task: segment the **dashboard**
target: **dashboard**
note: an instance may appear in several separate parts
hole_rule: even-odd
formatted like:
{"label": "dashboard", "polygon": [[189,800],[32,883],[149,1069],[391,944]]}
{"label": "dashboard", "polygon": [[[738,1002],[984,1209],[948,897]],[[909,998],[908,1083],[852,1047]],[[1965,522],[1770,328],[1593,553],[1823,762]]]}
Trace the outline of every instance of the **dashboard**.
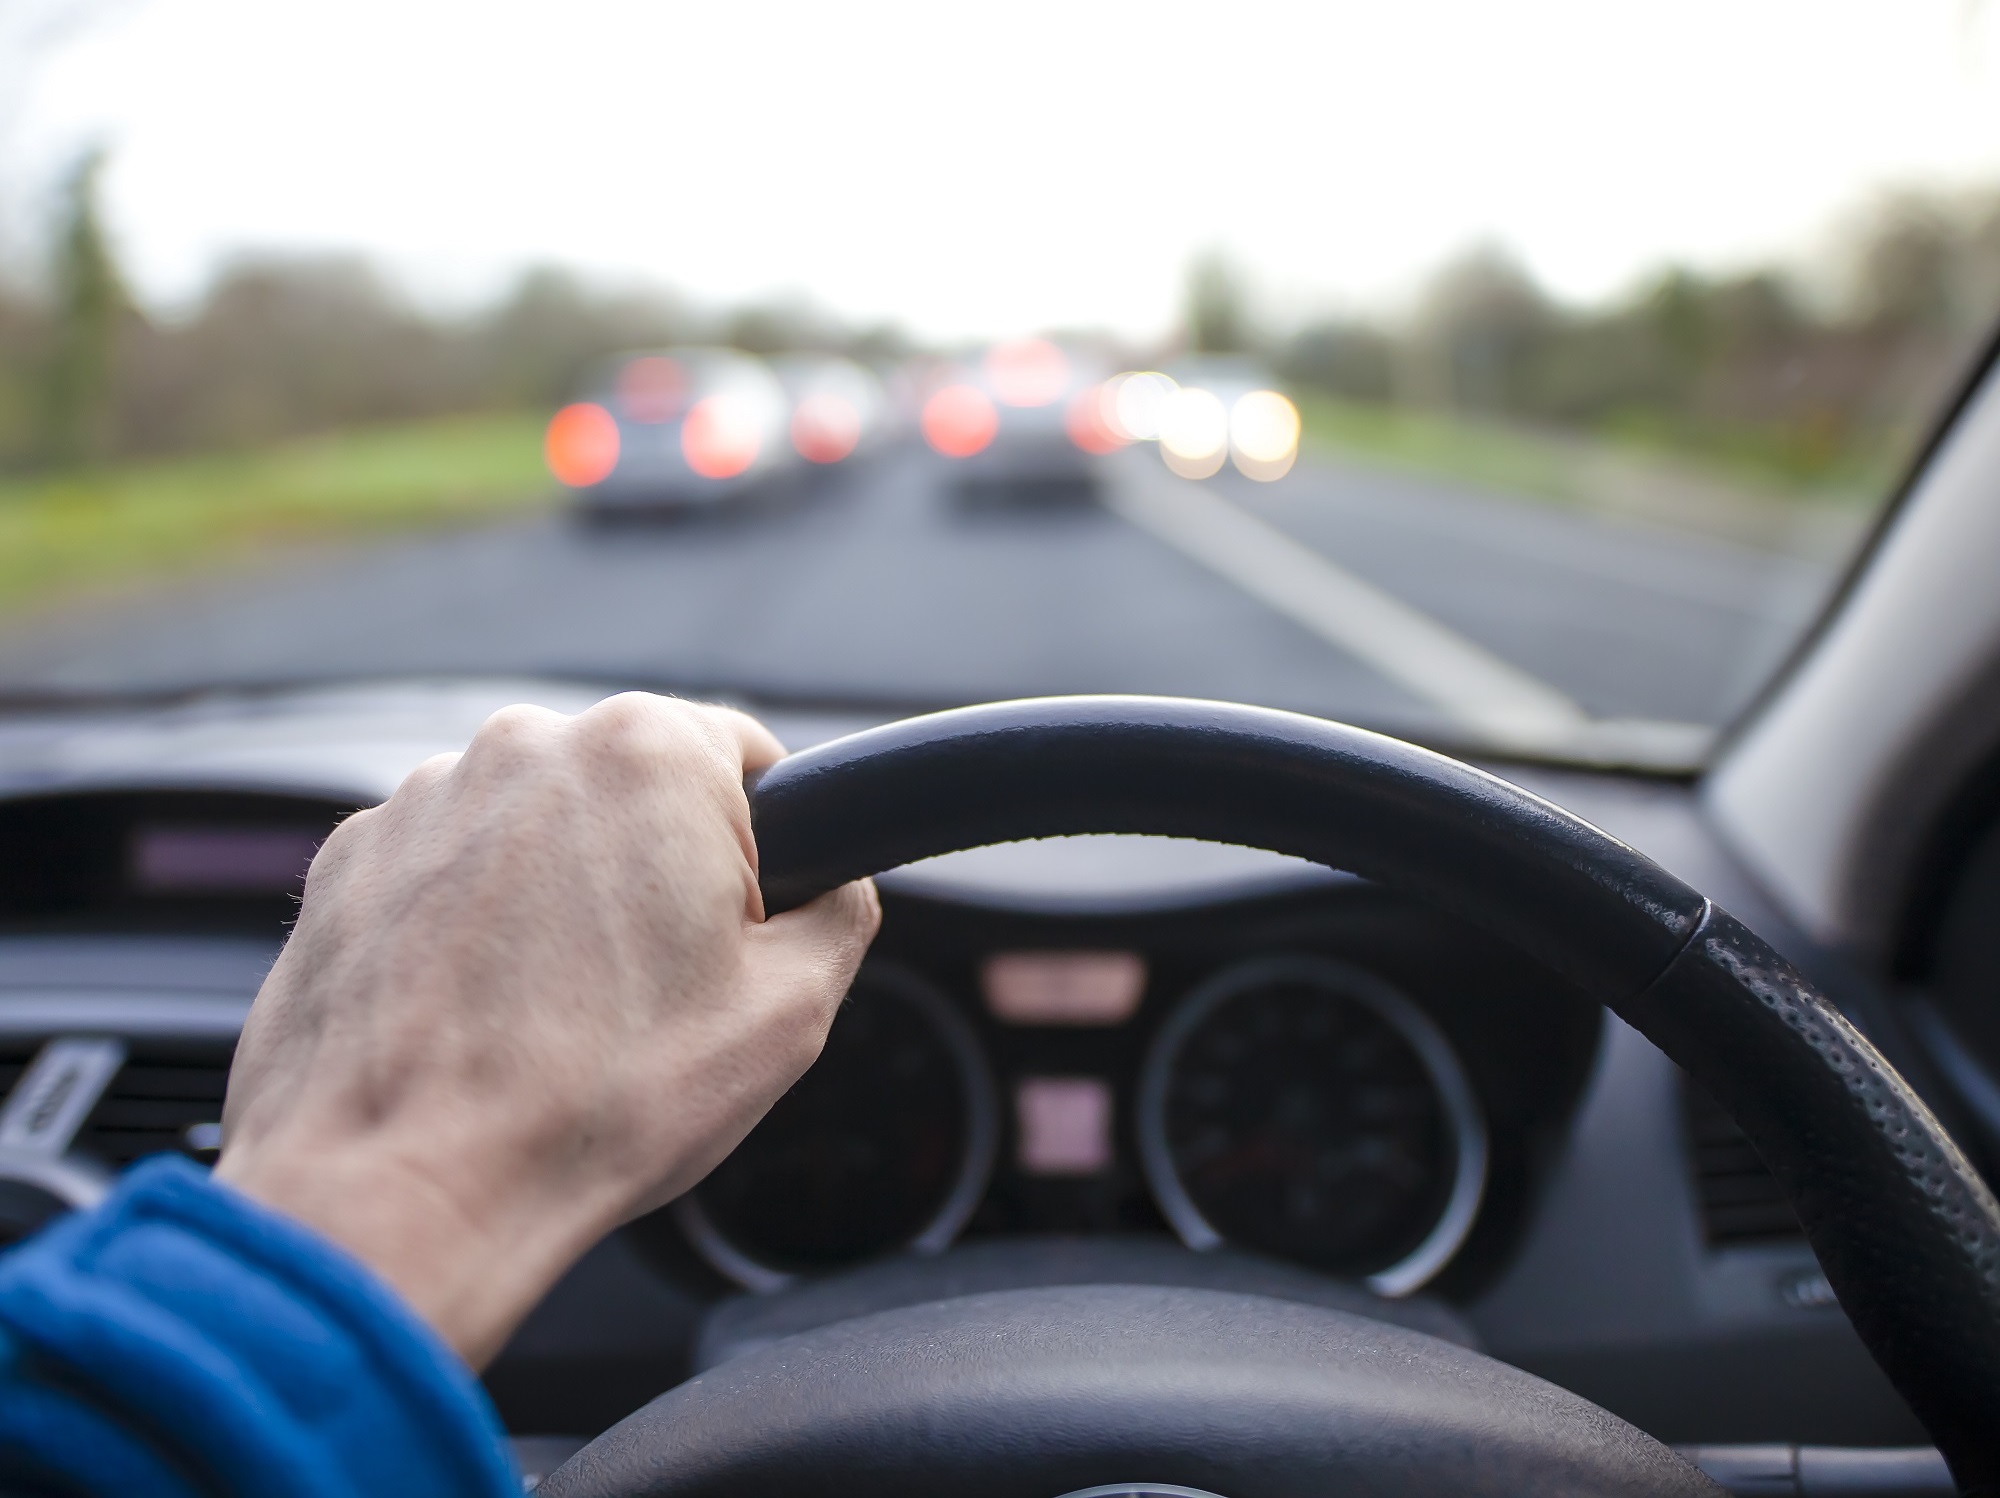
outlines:
{"label": "dashboard", "polygon": [[[1894,1443],[1921,1437],[1842,1319],[1788,1210],[1743,1137],[1650,1046],[1547,969],[1484,932],[1347,875],[1248,850],[1146,838],[1081,838],[951,854],[883,877],[884,926],[817,1063],[724,1163],[682,1199],[607,1238],[540,1306],[487,1376],[501,1413],[520,1435],[590,1435],[696,1369],[785,1330],[965,1290],[1044,1282],[1201,1282],[1355,1306],[1469,1342],[1575,1389],[1669,1440]],[[24,1233],[137,1159],[166,1149],[211,1160],[236,1032],[289,922],[312,851],[344,814],[384,796],[411,763],[463,740],[492,707],[528,696],[571,711],[593,696],[486,683],[134,712],[126,717],[0,725],[0,1156],[55,1129],[46,1169],[0,1180],[0,1235]],[[1505,772],[1644,848],[1770,933],[1776,920],[1706,834],[1683,786],[1514,768]],[[862,725],[765,711],[790,743]]]}
{"label": "dashboard", "polygon": [[[964,1240],[1020,1234],[1135,1233],[1169,1236],[1189,1249],[1243,1248],[1402,1297],[1438,1281],[1469,1288],[1500,1263],[1585,1081],[1602,1023],[1598,1007],[1501,942],[1352,879],[1314,880],[1309,888],[1163,912],[1060,913],[981,908],[889,888],[882,934],[836,1018],[821,1059],[707,1180],[638,1232],[670,1261],[689,1254],[728,1286],[761,1293],[898,1252],[936,1253]],[[315,849],[352,806],[316,797],[164,788],[25,796],[0,805],[0,935],[97,937],[106,945],[144,935],[280,936]],[[85,1156],[116,1168],[164,1147],[201,1159],[215,1150],[231,1035],[147,1034],[121,1040],[123,1063],[76,1140]],[[34,1039],[0,1046],[10,1082],[34,1059]]]}

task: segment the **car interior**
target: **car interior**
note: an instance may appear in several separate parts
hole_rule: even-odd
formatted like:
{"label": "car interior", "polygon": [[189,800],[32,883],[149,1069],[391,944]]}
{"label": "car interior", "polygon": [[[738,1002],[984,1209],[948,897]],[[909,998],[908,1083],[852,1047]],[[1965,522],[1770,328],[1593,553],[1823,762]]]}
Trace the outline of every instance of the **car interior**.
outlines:
{"label": "car interior", "polygon": [[[802,555],[755,577],[801,598],[793,672],[634,666],[649,638],[632,603],[603,662],[567,667],[561,631],[498,582],[468,641],[515,609],[557,641],[541,652],[397,642],[369,667],[104,684],[0,651],[0,1247],[101,1199],[122,1170],[161,1152],[214,1162],[234,1045],[329,832],[511,702],[575,712],[628,687],[730,703],[761,718],[792,753],[747,786],[768,910],[874,876],[885,919],[817,1062],[706,1180],[606,1237],[554,1288],[482,1376],[531,1490],[555,1498],[779,1494],[1288,1498],[1335,1493],[1944,1495],[2000,1491],[2000,1007],[2000,342],[1977,353],[1800,625],[1720,647],[1729,711],[1584,714],[1504,661],[1505,641],[1467,648],[1375,583],[1336,568],[1282,497],[1323,451],[1258,359],[1188,336],[1176,379],[1057,338],[996,346],[1060,368],[1048,396],[1017,399],[975,352],[812,366],[868,392],[836,444],[854,490],[890,495],[919,461],[956,500],[936,531],[1000,556],[1027,525],[1057,536],[1029,583],[994,604],[927,550],[836,596],[829,581],[889,532],[793,475],[770,520],[737,490],[804,461],[781,449],[787,386],[746,352],[698,354],[753,381],[768,410],[714,478],[665,419],[571,402],[556,418],[589,451],[548,461],[586,516],[560,535],[593,565],[683,567],[632,589],[740,619],[751,588],[715,560],[761,525],[802,527]],[[1097,648],[1057,598],[1070,567],[1123,608],[1144,592],[1094,540],[1101,522],[1232,595],[1156,651],[1164,669],[1073,691]],[[811,668],[818,621],[857,617],[891,570],[929,602],[884,610],[883,655],[935,664],[878,690]],[[1391,687],[1296,693],[1229,651],[1237,606],[1288,621],[1270,659],[1333,643]],[[1117,401],[1150,381],[1219,434],[1191,457]],[[1226,472],[1229,415],[1200,380],[1277,412],[1277,445]],[[715,516],[644,525],[639,443]],[[1439,554],[1484,524],[1412,482],[1383,508],[1430,516]],[[223,664],[252,659],[264,637],[220,604],[188,633]],[[991,653],[1047,613],[1046,694]],[[680,380],[685,345],[648,336],[616,356]],[[1391,691],[1446,678],[1465,713],[1417,713]],[[1140,660],[1157,621],[1135,604],[1108,629]],[[617,406],[606,346],[585,395]],[[1605,646],[1607,678],[1655,669]],[[313,635],[309,579],[287,649]],[[1600,615],[1625,619],[1616,577]]]}
{"label": "car interior", "polygon": [[[1547,829],[1481,824],[1481,798],[1506,797],[1509,818],[1581,818],[1590,851],[1697,890],[1791,963],[1893,1066],[1965,1152],[1968,1193],[2000,1147],[2000,1059],[1993,1026],[2000,835],[2000,591],[1990,587],[2000,455],[2000,380],[1981,374],[1818,629],[1704,776],[1673,779],[1488,759],[1476,769],[1372,735],[1291,750],[1370,765],[1351,781],[1266,756],[1255,739],[1328,727],[1289,715],[1141,699],[1056,699],[892,723],[753,701],[791,746],[805,803],[755,795],[767,894],[788,859],[802,888],[879,870],[885,926],[818,1065],[695,1192],[607,1239],[540,1307],[487,1376],[497,1404],[530,1453],[581,1446],[660,1395],[818,1332],[1005,1292],[1215,1291],[1407,1328],[1548,1380],[1682,1449],[1740,1492],[1778,1471],[1801,1492],[1947,1492],[1936,1444],[1955,1436],[1924,1403],[1940,1363],[1894,1364],[1859,1333],[1800,1218],[1832,1210],[1774,1172],[1715,1089],[1604,1000],[1606,929],[1583,895],[1530,868]],[[10,718],[0,729],[8,792],[0,811],[0,1084],[61,1077],[68,1088],[31,1149],[10,1150],[5,1208],[16,1235],[100,1190],[109,1173],[162,1148],[212,1159],[234,1035],[288,923],[303,857],[342,818],[509,699],[578,706],[599,694],[575,683],[458,681],[303,691]],[[1463,781],[1459,803],[1425,807],[1411,783],[1435,774]],[[1994,1300],[1935,1308],[1983,1338]],[[1010,711],[1028,736],[1016,747],[949,750],[1006,733]],[[561,1492],[626,1491],[591,1471]]]}

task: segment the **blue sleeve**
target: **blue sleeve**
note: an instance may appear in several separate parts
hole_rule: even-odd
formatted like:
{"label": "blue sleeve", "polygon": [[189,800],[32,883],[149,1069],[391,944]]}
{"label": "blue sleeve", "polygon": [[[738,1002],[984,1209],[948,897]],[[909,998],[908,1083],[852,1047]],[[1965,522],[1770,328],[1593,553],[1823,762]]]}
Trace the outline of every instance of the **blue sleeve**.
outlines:
{"label": "blue sleeve", "polygon": [[98,1209],[72,1216],[0,1257],[0,1491],[158,1498],[220,1494],[235,1498],[338,1498],[403,1493],[452,1498],[516,1498],[522,1489],[495,1414],[467,1367],[371,1273],[316,1234],[226,1188],[183,1160],[162,1159],[132,1170]]}

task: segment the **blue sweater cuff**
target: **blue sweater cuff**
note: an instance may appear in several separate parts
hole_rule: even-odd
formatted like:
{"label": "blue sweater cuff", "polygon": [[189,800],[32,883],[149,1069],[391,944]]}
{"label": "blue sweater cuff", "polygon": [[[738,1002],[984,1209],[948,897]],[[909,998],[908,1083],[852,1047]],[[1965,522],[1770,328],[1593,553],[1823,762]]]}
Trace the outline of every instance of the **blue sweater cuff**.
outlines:
{"label": "blue sweater cuff", "polygon": [[[98,1209],[67,1219],[0,1259],[0,1341],[12,1342],[12,1367],[0,1370],[0,1397],[34,1384],[38,1398],[84,1405],[76,1414],[153,1448],[163,1464],[206,1488],[234,1494],[337,1498],[360,1494],[517,1495],[521,1490],[496,1415],[467,1367],[367,1269],[318,1235],[221,1185],[185,1161],[161,1158],[132,1170]],[[88,1454],[66,1454],[0,1416],[0,1448],[31,1468],[85,1475]]]}

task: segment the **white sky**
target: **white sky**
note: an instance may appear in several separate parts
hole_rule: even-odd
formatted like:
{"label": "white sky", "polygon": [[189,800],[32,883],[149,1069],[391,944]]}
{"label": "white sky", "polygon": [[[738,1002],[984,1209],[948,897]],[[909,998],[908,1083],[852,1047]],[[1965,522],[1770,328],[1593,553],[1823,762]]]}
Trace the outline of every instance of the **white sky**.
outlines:
{"label": "white sky", "polygon": [[1186,260],[1204,245],[1226,246],[1285,311],[1396,296],[1450,252],[1480,237],[1506,242],[1562,293],[1600,296],[1670,256],[1723,264],[1805,249],[1835,214],[1885,184],[2000,181],[2000,25],[1982,0],[1532,0],[1168,3],[704,0],[699,4],[475,0],[133,0],[0,72],[0,167],[16,219],[86,141],[112,148],[107,206],[131,275],[154,300],[187,298],[232,251],[360,249],[443,302],[479,299],[532,260],[658,281],[716,300],[799,291],[851,318],[890,317],[931,336],[1096,324],[1143,336],[1170,322]]}

